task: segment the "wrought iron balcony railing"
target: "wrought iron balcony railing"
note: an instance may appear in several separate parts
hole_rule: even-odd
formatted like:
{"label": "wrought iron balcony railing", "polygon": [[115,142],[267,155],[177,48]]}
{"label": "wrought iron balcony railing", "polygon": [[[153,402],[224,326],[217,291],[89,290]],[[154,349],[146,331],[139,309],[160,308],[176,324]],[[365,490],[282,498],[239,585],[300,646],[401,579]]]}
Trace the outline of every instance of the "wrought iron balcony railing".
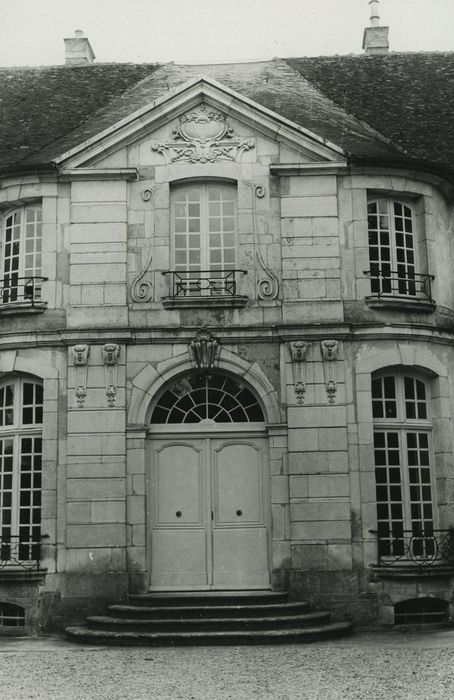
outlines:
{"label": "wrought iron balcony railing", "polygon": [[32,538],[28,538],[21,536],[8,535],[0,537],[0,570],[10,568],[16,568],[18,567],[29,570],[38,570],[41,557],[41,539]]}
{"label": "wrought iron balcony railing", "polygon": [[431,283],[434,278],[433,275],[417,273],[410,270],[404,271],[383,270],[385,269],[372,269],[363,273],[369,276],[371,283],[371,294],[378,299],[385,297],[395,296],[406,297],[426,301],[433,303],[431,287]]}
{"label": "wrought iron balcony railing", "polygon": [[170,298],[208,297],[235,297],[237,294],[237,274],[246,274],[246,270],[233,270],[212,270],[190,271],[170,271],[162,273],[170,276]]}
{"label": "wrought iron balcony railing", "polygon": [[34,306],[38,303],[43,304],[41,296],[42,285],[48,278],[40,276],[19,277],[14,274],[9,274],[0,281],[0,304],[4,304],[25,303]]}
{"label": "wrought iron balcony railing", "polygon": [[385,533],[381,531],[377,533],[378,545],[378,567],[388,567],[404,565],[414,565],[420,567],[447,566],[454,566],[454,530],[449,529],[404,530],[396,528]]}

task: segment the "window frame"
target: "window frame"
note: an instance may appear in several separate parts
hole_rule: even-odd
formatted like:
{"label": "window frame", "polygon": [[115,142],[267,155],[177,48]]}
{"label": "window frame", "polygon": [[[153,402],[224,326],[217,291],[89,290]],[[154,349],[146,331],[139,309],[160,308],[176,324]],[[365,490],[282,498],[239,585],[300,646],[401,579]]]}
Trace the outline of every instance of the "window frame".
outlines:
{"label": "window frame", "polygon": [[[367,240],[369,268],[366,272],[369,278],[370,295],[366,296],[367,303],[373,307],[374,305],[395,307],[427,312],[436,306],[432,298],[432,283],[434,276],[428,273],[427,242],[421,229],[421,219],[423,200],[422,196],[413,198],[393,193],[369,192],[366,205]],[[411,221],[410,231],[404,231],[406,219]],[[381,228],[381,219],[386,215],[387,228]],[[406,236],[411,235],[411,246],[407,245]],[[371,226],[371,216],[376,218],[375,225]],[[402,207],[400,213],[395,211],[396,206]],[[400,227],[395,223],[399,220],[403,221]],[[368,210],[375,205],[375,211]],[[403,237],[399,243],[398,235]]]}
{"label": "window frame", "polygon": [[[381,433],[385,434],[398,433],[398,442],[402,519],[402,531],[418,531],[418,520],[422,518],[423,526],[420,530],[426,528],[426,520],[432,522],[427,529],[432,531],[438,529],[438,511],[436,491],[435,455],[433,441],[433,418],[431,410],[431,378],[416,372],[390,368],[376,372],[371,375],[371,395],[375,486],[376,520],[380,543],[380,523],[388,521],[388,533],[392,532],[399,519],[393,520],[391,503],[395,502],[390,498],[392,481],[389,476],[386,485],[388,492],[388,501],[378,500],[379,487],[385,483],[377,480],[377,468],[384,467],[388,470],[395,465],[377,463],[377,450],[386,452],[386,448],[376,444],[376,434]],[[378,402],[378,398],[374,398],[374,382],[379,381],[383,383],[389,376],[394,379],[396,403],[396,416],[374,416],[374,400]],[[417,382],[422,382],[425,392],[426,417],[406,417],[406,407],[405,378],[412,378],[414,388]],[[413,433],[427,435],[427,453],[428,465],[423,465],[421,459],[422,449],[419,444],[418,460],[411,465],[409,458],[410,451],[415,449],[408,445],[408,435]],[[421,468],[429,467],[431,518],[424,514],[424,505],[430,502],[423,499],[423,483]],[[415,467],[419,469],[420,483],[411,482],[410,469]],[[384,518],[379,515],[379,505],[388,504],[388,517]],[[411,499],[411,487],[419,488],[420,500]],[[418,504],[422,507],[418,518],[412,515],[412,506]]]}
{"label": "window frame", "polygon": [[[6,387],[13,387],[13,402],[6,408],[0,408],[1,417],[0,434],[1,455],[0,462],[0,519],[1,559],[19,565],[28,565],[39,560],[42,517],[42,465],[44,389],[42,380],[34,376],[13,374],[2,378],[0,382],[0,391],[5,390],[3,396],[6,396]],[[24,384],[32,384],[33,399],[31,403],[24,403]],[[34,449],[25,453],[23,441],[30,439],[32,448],[39,442],[41,449]],[[32,422],[24,422],[24,410],[27,406],[32,412]],[[5,424],[5,420],[8,410],[12,410],[13,422]],[[21,510],[27,512],[28,499],[28,520],[22,521]],[[5,465],[4,456],[11,459],[11,468]],[[5,522],[5,513],[10,510],[10,522]],[[4,452],[7,441],[11,444],[12,450]],[[9,483],[8,474],[11,474],[11,484],[7,489],[4,482]],[[36,511],[39,515],[39,523],[33,518]],[[30,493],[30,499],[25,496],[22,502],[21,495]],[[24,530],[28,531],[27,537],[23,539]],[[29,485],[26,478],[22,478],[29,473]],[[22,467],[29,462],[29,469]]]}
{"label": "window frame", "polygon": [[[201,181],[197,180],[192,182],[185,182],[172,186],[170,192],[170,200],[171,250],[171,266],[173,270],[191,271],[191,264],[188,259],[185,264],[176,260],[176,235],[195,235],[200,234],[200,262],[196,270],[197,263],[192,263],[194,267],[194,272],[206,270],[215,271],[225,271],[235,269],[238,253],[238,192],[236,182],[211,180]],[[233,218],[233,231],[209,231],[209,191],[211,187],[225,188],[233,193],[233,214],[227,218]],[[176,231],[176,221],[175,210],[176,198],[178,194],[193,189],[199,190],[200,214],[200,232]],[[210,235],[233,234],[234,246],[221,246],[219,250],[234,249],[234,262],[210,262]],[[218,217],[213,217],[222,219],[222,215]]]}
{"label": "window frame", "polygon": [[42,282],[48,279],[42,276],[43,210],[41,202],[34,202],[9,209],[2,214],[1,226],[0,279],[1,290],[0,299],[0,312],[10,306],[24,306],[38,310],[42,310],[48,305],[42,299]]}

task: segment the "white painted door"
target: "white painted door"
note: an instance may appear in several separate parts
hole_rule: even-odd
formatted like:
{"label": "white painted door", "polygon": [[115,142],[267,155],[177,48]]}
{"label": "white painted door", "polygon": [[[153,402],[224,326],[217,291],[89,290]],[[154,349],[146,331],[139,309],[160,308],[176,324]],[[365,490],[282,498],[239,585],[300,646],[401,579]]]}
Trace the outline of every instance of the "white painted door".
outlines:
{"label": "white painted door", "polygon": [[262,438],[225,437],[215,438],[195,438],[168,440],[153,440],[153,458],[150,499],[151,503],[151,588],[155,590],[250,589],[269,588],[268,553],[264,480],[266,461],[266,440]]}

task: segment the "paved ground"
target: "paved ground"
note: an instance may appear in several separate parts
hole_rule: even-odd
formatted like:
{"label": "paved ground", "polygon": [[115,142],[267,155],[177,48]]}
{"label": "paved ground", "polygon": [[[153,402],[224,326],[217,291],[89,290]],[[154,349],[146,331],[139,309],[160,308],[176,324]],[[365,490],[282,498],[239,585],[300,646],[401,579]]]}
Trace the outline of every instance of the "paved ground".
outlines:
{"label": "paved ground", "polygon": [[0,700],[58,699],[63,700],[264,700],[402,700],[452,700],[454,696],[454,628],[420,633],[357,633],[347,639],[303,645],[208,648],[117,648],[76,645],[57,638],[33,639],[0,639]]}

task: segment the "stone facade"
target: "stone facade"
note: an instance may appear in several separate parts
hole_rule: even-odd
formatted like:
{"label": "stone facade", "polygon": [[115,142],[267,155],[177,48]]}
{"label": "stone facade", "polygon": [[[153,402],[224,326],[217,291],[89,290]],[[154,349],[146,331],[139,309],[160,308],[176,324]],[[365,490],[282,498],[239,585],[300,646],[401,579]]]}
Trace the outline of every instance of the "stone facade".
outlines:
{"label": "stone facade", "polygon": [[[357,622],[392,622],[395,603],[419,597],[436,597],[451,604],[453,576],[449,567],[441,567],[429,576],[416,565],[401,572],[373,566],[378,562],[371,379],[383,372],[423,377],[429,392],[434,524],[445,531],[454,525],[452,420],[454,399],[452,382],[454,289],[448,271],[452,266],[452,199],[446,197],[446,184],[428,173],[379,167],[348,168],[342,150],[257,109],[254,105],[201,79],[168,100],[153,105],[60,157],[57,175],[8,175],[0,186],[0,204],[4,227],[10,211],[38,203],[43,209],[42,306],[10,303],[4,317],[0,305],[0,365],[2,381],[29,375],[43,382],[42,550],[39,568],[31,575],[7,566],[0,572],[0,600],[24,606],[28,630],[57,628],[132,592],[148,591],[150,572],[150,415],[158,397],[173,381],[196,371],[190,345],[200,329],[207,329],[219,344],[212,371],[241,379],[261,403],[268,447],[264,489],[271,586],[326,606]],[[182,184],[230,183],[235,186],[237,206],[235,232],[237,286],[231,298],[221,294],[179,299],[172,291],[169,271],[175,269],[171,193]],[[371,291],[368,231],[368,201],[377,197],[408,203],[414,213],[417,272],[435,277],[430,295],[392,293],[379,299]],[[193,109],[213,109],[224,131],[214,139],[195,140],[196,148],[181,131]]]}

